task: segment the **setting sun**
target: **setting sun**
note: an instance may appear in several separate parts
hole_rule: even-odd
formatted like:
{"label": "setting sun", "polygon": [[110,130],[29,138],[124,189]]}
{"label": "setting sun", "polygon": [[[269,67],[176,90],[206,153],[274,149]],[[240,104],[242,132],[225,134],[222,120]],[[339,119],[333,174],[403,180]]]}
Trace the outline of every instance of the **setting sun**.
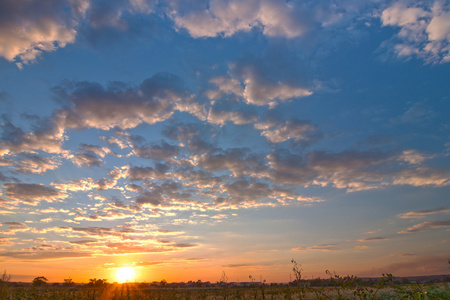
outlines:
{"label": "setting sun", "polygon": [[118,268],[116,272],[116,278],[117,282],[122,283],[123,283],[135,280],[135,272],[134,268],[130,267],[120,267],[122,268]]}

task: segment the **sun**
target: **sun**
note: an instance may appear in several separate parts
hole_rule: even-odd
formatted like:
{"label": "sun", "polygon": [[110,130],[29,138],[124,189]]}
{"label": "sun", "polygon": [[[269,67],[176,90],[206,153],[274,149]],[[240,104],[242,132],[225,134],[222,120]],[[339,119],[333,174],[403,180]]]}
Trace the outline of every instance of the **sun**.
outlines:
{"label": "sun", "polygon": [[120,267],[122,268],[118,268],[116,272],[116,278],[118,283],[123,283],[133,281],[135,278],[135,272],[134,268],[130,267]]}

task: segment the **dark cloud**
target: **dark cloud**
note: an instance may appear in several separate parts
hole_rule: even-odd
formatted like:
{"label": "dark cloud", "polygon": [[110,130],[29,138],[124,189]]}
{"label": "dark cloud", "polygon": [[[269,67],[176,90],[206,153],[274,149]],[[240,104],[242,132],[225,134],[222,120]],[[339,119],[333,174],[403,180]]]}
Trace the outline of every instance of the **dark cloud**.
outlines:
{"label": "dark cloud", "polygon": [[157,164],[156,163],[155,168],[149,167],[130,167],[128,170],[127,175],[128,173],[128,177],[131,181],[152,180],[163,180],[167,178],[168,176],[168,172],[170,168],[167,164]]}
{"label": "dark cloud", "polygon": [[58,191],[40,184],[14,183],[6,183],[2,185],[5,192],[5,196],[11,199],[17,200],[23,202],[33,204],[42,200],[49,202],[60,201],[68,196]]}
{"label": "dark cloud", "polygon": [[114,236],[123,236],[125,232],[118,231],[112,228],[102,227],[59,227],[59,230],[64,231],[70,231],[82,233],[86,235],[87,236],[97,237]]}
{"label": "dark cloud", "polygon": [[366,238],[358,240],[360,242],[375,241],[382,240],[386,240],[389,238],[383,237],[369,237],[371,238]]}
{"label": "dark cloud", "polygon": [[163,195],[161,191],[157,190],[158,191],[146,191],[140,194],[139,196],[135,198],[135,202],[140,205],[142,205],[149,204],[153,206],[157,206],[161,204],[164,200],[164,199]]}
{"label": "dark cloud", "polygon": [[29,153],[38,150],[49,153],[63,153],[62,144],[64,137],[64,129],[60,127],[56,121],[50,118],[44,119],[33,125],[33,130],[30,132],[25,132],[20,128],[13,125],[8,119],[3,116],[2,136],[0,142],[0,148],[5,149],[6,153],[12,154],[25,153]]}
{"label": "dark cloud", "polygon": [[238,125],[252,124],[258,121],[258,115],[256,111],[250,107],[240,106],[227,102],[222,101],[216,101],[214,105],[210,107],[207,120],[212,124],[225,125],[228,121]]}
{"label": "dark cloud", "polygon": [[24,223],[16,222],[4,222],[0,223],[2,226],[6,226],[9,227],[5,230],[2,230],[0,231],[2,234],[9,235],[15,234],[17,232],[24,231],[28,231],[30,228],[26,225]]}
{"label": "dark cloud", "polygon": [[10,251],[8,252],[0,252],[0,256],[7,257],[18,258],[16,259],[36,260],[59,259],[64,258],[91,257],[93,253],[89,252],[85,252],[63,251],[57,251],[59,252],[51,251]]}
{"label": "dark cloud", "polygon": [[447,265],[448,257],[449,256],[425,255],[423,256],[409,256],[410,258],[404,257],[405,261],[396,262],[385,265],[380,266],[364,272],[361,272],[362,276],[378,276],[384,272],[388,272],[392,274],[406,274],[402,276],[406,276],[412,274],[428,274],[426,275],[445,274],[448,269]]}
{"label": "dark cloud", "polygon": [[340,249],[338,246],[341,244],[324,244],[320,245],[316,245],[307,247],[300,247],[292,249],[294,251],[325,251],[325,252],[329,251],[333,251],[340,250]]}
{"label": "dark cloud", "polygon": [[97,167],[101,167],[102,160],[95,155],[94,153],[90,152],[77,152],[71,161],[75,164],[79,166]]}
{"label": "dark cloud", "polygon": [[266,198],[272,194],[271,188],[266,184],[260,183],[258,182],[252,183],[245,180],[239,180],[229,184],[225,184],[223,187],[224,192],[226,192],[231,199],[232,202],[237,203],[243,202],[247,201],[258,200]]}
{"label": "dark cloud", "polygon": [[48,170],[53,170],[58,168],[59,164],[58,160],[36,155],[26,155],[21,157],[16,164],[16,170],[21,173],[26,174],[40,174],[44,173]]}
{"label": "dark cloud", "polygon": [[160,144],[161,145],[155,144],[151,145],[139,146],[135,145],[134,150],[135,154],[140,157],[149,158],[157,160],[166,160],[166,161],[170,160],[175,156],[179,154],[180,150],[178,146],[171,145],[167,143],[164,139]]}
{"label": "dark cloud", "polygon": [[152,190],[143,192],[137,197],[135,199],[136,204],[141,205],[149,204],[154,206],[158,206],[164,202],[169,202],[173,200],[189,200],[192,196],[188,193],[183,191],[181,184],[174,182],[169,183],[164,183],[160,186],[152,184],[151,186]]}
{"label": "dark cloud", "polygon": [[92,244],[97,242],[97,240],[79,240],[75,241],[69,241],[69,243],[75,244],[79,244],[83,245],[88,244]]}
{"label": "dark cloud", "polygon": [[132,87],[120,82],[111,82],[105,87],[98,83],[92,82],[70,82],[54,88],[54,92],[67,103],[69,107],[55,112],[53,117],[67,128],[87,128],[92,127],[107,130],[117,127],[123,129],[133,128],[142,123],[153,124],[166,120],[172,115],[175,102],[180,101],[187,95],[181,86],[181,80],[176,76],[165,73],[159,73],[143,81],[139,87]]}
{"label": "dark cloud", "polygon": [[181,248],[189,248],[198,246],[196,244],[186,243],[177,243],[173,245],[174,247]]}
{"label": "dark cloud", "polygon": [[190,151],[196,153],[203,153],[211,151],[216,148],[212,144],[207,141],[206,142],[204,137],[210,136],[216,132],[209,126],[205,126],[205,124],[183,123],[178,123],[176,124],[167,126],[163,129],[162,134],[167,137],[172,139],[177,140],[185,147]]}
{"label": "dark cloud", "polygon": [[264,156],[253,153],[247,148],[230,148],[225,150],[219,151],[216,153],[208,153],[201,155],[196,159],[197,165],[209,171],[226,170],[232,172],[234,176],[239,177],[246,174],[253,174],[263,170],[264,168]]}

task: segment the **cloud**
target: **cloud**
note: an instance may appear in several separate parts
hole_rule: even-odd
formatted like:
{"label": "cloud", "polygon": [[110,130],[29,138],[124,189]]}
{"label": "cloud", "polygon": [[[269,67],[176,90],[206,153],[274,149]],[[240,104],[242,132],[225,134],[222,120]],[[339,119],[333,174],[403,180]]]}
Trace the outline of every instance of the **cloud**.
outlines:
{"label": "cloud", "polygon": [[280,143],[290,139],[292,139],[297,142],[302,141],[307,141],[311,140],[316,139],[321,136],[318,128],[310,123],[309,121],[305,121],[296,119],[291,119],[283,123],[281,122],[271,121],[259,123],[255,124],[255,128],[261,130],[261,135],[267,138],[270,142],[275,143]]}
{"label": "cloud", "polygon": [[369,271],[361,272],[363,276],[379,276],[380,274],[388,272],[392,274],[405,274],[401,276],[410,276],[410,274],[422,274],[427,275],[444,274],[448,271],[447,264],[448,256],[426,255],[428,256],[413,256],[407,255],[411,258],[404,257],[405,261],[398,262],[392,263],[375,268]]}
{"label": "cloud", "polygon": [[165,164],[157,164],[156,163],[155,168],[149,167],[132,167],[128,168],[127,173],[128,177],[131,181],[152,180],[162,180],[166,179],[168,175],[167,173],[169,170],[169,166]]}
{"label": "cloud", "polygon": [[101,162],[103,161],[94,154],[95,153],[89,152],[78,152],[73,156],[72,161],[73,163],[81,167],[81,166],[96,167],[101,167]]}
{"label": "cloud", "polygon": [[444,1],[430,1],[425,3],[406,1],[397,1],[385,9],[380,16],[383,26],[388,26],[399,27],[400,30],[395,39],[389,43],[394,43],[393,50],[399,57],[404,57],[408,58],[414,56],[424,60],[428,63],[444,63],[450,61],[450,20],[450,5]]}
{"label": "cloud", "polygon": [[218,88],[215,90],[210,90],[206,91],[206,95],[210,100],[214,100],[219,99],[226,95],[235,95],[239,97],[243,97],[244,88],[240,82],[236,79],[228,76],[222,75],[223,76],[218,76],[211,79],[210,82],[214,84]]}
{"label": "cloud", "polygon": [[180,147],[187,147],[188,150],[195,153],[203,153],[211,151],[216,148],[214,146],[205,140],[204,136],[210,136],[216,134],[215,130],[210,126],[206,124],[184,123],[177,123],[166,126],[162,132],[163,135],[169,138],[180,141]]}
{"label": "cloud", "polygon": [[382,240],[386,240],[389,238],[383,237],[369,237],[371,238],[366,238],[360,239],[357,241],[362,242],[375,241]]}
{"label": "cloud", "polygon": [[211,107],[208,113],[208,117],[207,119],[209,123],[214,124],[223,125],[228,122],[231,122],[235,124],[240,125],[251,124],[257,121],[258,116],[253,111],[242,109],[232,111],[222,107]]}
{"label": "cloud", "polygon": [[93,254],[89,252],[84,252],[62,251],[36,251],[16,251],[0,252],[0,256],[6,257],[10,257],[18,259],[33,260],[38,260],[59,259],[68,258],[87,257],[91,257]]}
{"label": "cloud", "polygon": [[393,180],[393,185],[400,185],[423,186],[446,186],[450,185],[450,170],[447,168],[441,168],[429,167],[423,166],[425,167],[420,167],[405,169],[398,171],[396,175]]}
{"label": "cloud", "polygon": [[289,4],[284,2],[264,0],[266,1],[253,0],[244,2],[240,1],[231,1],[213,0],[205,3],[200,2],[196,5],[191,4],[191,8],[187,12],[184,6],[180,6],[182,2],[172,1],[169,14],[174,21],[177,27],[187,29],[190,35],[195,38],[202,37],[214,37],[218,35],[230,36],[240,31],[249,31],[253,28],[260,28],[265,35],[272,36],[280,36],[288,38],[292,38],[302,35],[306,29],[304,18],[300,16],[295,2]]}
{"label": "cloud", "polygon": [[[277,102],[288,101],[293,99],[311,95],[312,93],[301,81],[293,82],[287,82],[288,78],[284,81],[276,80],[268,74],[273,70],[262,61],[254,60],[256,61],[240,61],[230,65],[230,73],[235,77],[242,81],[244,85],[244,89],[242,93],[244,101],[248,104],[260,106],[268,105],[271,106],[275,106]],[[283,70],[289,67],[283,65]]]}
{"label": "cloud", "polygon": [[1,230],[0,233],[6,235],[13,235],[17,232],[22,232],[31,230],[30,229],[28,226],[23,223],[17,222],[4,222],[0,223],[3,228],[3,226],[7,226],[9,227],[5,230]]}
{"label": "cloud", "polygon": [[420,164],[427,159],[429,158],[427,157],[421,153],[415,150],[404,150],[400,156],[399,155],[399,160],[404,161],[410,164],[417,165],[415,164]]}
{"label": "cloud", "polygon": [[403,231],[399,232],[400,233],[410,233],[417,232],[430,229],[441,228],[450,227],[450,220],[447,220],[443,221],[433,221],[425,222],[418,224],[415,225]]}
{"label": "cloud", "polygon": [[443,207],[435,209],[430,210],[426,210],[409,212],[401,214],[398,215],[399,218],[406,218],[404,219],[411,218],[423,218],[428,215],[443,213],[447,214],[450,213],[450,206],[448,207]]}
{"label": "cloud", "polygon": [[359,151],[351,150],[339,152],[311,151],[303,155],[293,153],[285,149],[277,149],[267,156],[269,169],[260,172],[259,176],[266,176],[274,182],[279,184],[300,185],[308,186],[313,185],[325,186],[329,185],[352,192],[383,187],[388,185],[437,186],[446,186],[450,184],[449,177],[449,169],[422,166],[400,166],[396,169],[391,168],[395,161],[408,159],[411,163],[420,161],[416,152],[410,152],[399,154],[374,151]]}
{"label": "cloud", "polygon": [[58,123],[53,119],[49,118],[41,120],[32,126],[33,130],[30,132],[25,132],[21,129],[13,125],[8,119],[3,116],[2,136],[0,142],[0,148],[3,149],[3,155],[8,154],[13,155],[21,153],[32,153],[36,151],[42,151],[47,153],[62,154],[66,152],[62,148],[62,144],[65,138],[64,133],[64,128],[60,127]]}
{"label": "cloud", "polygon": [[23,2],[19,1],[8,0],[0,2],[0,56],[10,61],[15,61],[20,68],[23,65],[35,61],[43,52],[54,51],[59,48],[65,47],[68,43],[73,43],[77,34],[76,29],[79,19],[84,13],[88,5],[87,0],[65,0],[61,1],[41,0],[35,0]]}
{"label": "cloud", "polygon": [[22,158],[16,163],[16,170],[21,173],[26,174],[40,174],[44,173],[48,170],[53,170],[57,169],[60,163],[57,159],[53,158],[51,159],[43,156],[33,155],[27,155]]}
{"label": "cloud", "polygon": [[247,148],[228,148],[230,149],[223,150],[216,153],[206,153],[202,155],[195,155],[192,157],[194,165],[201,167],[209,171],[226,170],[230,171],[236,178],[246,174],[253,174],[264,168],[262,156],[253,153]]}
{"label": "cloud", "polygon": [[174,182],[160,184],[158,185],[152,184],[151,187],[152,189],[149,191],[142,191],[139,196],[135,198],[135,203],[139,205],[144,205],[149,204],[153,206],[158,206],[164,202],[168,203],[172,201],[184,201],[188,200],[192,197],[188,192],[184,192],[181,184]]}
{"label": "cloud", "polygon": [[114,188],[115,184],[116,184],[116,180],[102,179],[96,181],[92,178],[84,178],[86,179],[73,180],[66,182],[52,182],[51,185],[56,189],[64,193],[68,192],[78,192],[80,191],[84,192],[92,190],[105,190]]}
{"label": "cloud", "polygon": [[254,200],[258,200],[263,199],[269,197],[272,193],[271,189],[267,184],[256,182],[253,183],[246,180],[238,180],[228,184],[223,185],[223,191],[227,193],[232,203],[237,203],[249,201]]}
{"label": "cloud", "polygon": [[60,192],[51,188],[45,186],[40,184],[14,183],[6,183],[2,185],[5,192],[5,196],[11,199],[30,204],[34,205],[38,202],[42,200],[49,202],[55,202],[67,198],[67,195]]}
{"label": "cloud", "polygon": [[292,249],[292,251],[326,251],[324,252],[340,250],[340,249],[338,246],[341,244],[323,244],[321,245],[317,245],[306,247],[300,247]]}
{"label": "cloud", "polygon": [[168,161],[172,159],[179,154],[180,150],[178,146],[168,144],[166,141],[162,140],[160,145],[156,144],[140,146],[134,144],[134,152],[137,156],[147,158],[158,160],[164,160]]}
{"label": "cloud", "polygon": [[178,77],[165,73],[159,73],[144,81],[137,87],[130,87],[120,82],[111,82],[106,88],[96,82],[80,82],[70,83],[54,88],[54,92],[69,105],[67,109],[57,110],[54,114],[54,118],[67,129],[95,128],[109,130],[114,128],[127,129],[133,128],[142,123],[153,124],[164,121],[172,115],[175,102],[180,101],[187,96],[186,92],[180,87],[181,81]]}
{"label": "cloud", "polygon": [[106,155],[111,153],[111,151],[109,148],[97,146],[95,145],[81,144],[81,149],[82,151],[94,153],[96,155],[102,158],[104,158]]}

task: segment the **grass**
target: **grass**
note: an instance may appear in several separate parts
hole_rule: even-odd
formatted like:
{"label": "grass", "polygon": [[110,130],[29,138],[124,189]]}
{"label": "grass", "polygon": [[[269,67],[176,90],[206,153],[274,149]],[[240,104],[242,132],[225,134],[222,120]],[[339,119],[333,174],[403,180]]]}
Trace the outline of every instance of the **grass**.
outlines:
{"label": "grass", "polygon": [[87,299],[94,300],[103,300],[174,299],[188,299],[192,300],[209,299],[294,299],[396,299],[420,299],[441,300],[450,299],[450,290],[448,285],[444,284],[410,285],[393,286],[383,287],[375,294],[371,290],[363,291],[345,287],[303,287],[299,286],[275,287],[268,286],[241,288],[230,288],[214,289],[210,288],[198,289],[155,289],[143,288],[128,284],[115,285],[111,284],[102,288],[74,287],[56,287],[52,286],[38,287],[10,287],[2,292],[0,299],[12,299],[73,300]]}

